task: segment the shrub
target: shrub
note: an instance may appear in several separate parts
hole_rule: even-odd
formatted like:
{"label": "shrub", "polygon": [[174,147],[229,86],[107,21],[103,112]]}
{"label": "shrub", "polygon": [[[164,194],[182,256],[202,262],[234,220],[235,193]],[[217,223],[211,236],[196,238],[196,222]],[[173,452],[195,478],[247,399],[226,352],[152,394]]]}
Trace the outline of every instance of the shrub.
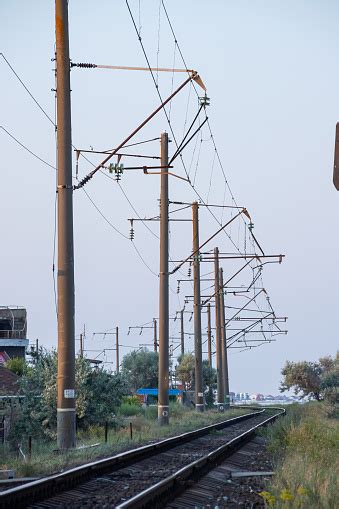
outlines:
{"label": "shrub", "polygon": [[[41,350],[34,366],[27,368],[19,382],[21,394],[25,396],[20,405],[10,437],[13,442],[19,441],[29,435],[37,439],[55,439],[56,435],[57,379],[57,355],[55,351],[49,352]],[[106,420],[111,420],[123,397],[127,392],[126,380],[119,374],[114,375],[102,369],[92,369],[85,358],[76,357],[76,403],[77,425],[78,430],[85,429],[93,425],[103,425]]]}
{"label": "shrub", "polygon": [[142,409],[140,405],[137,405],[129,403],[123,402],[120,406],[118,410],[119,414],[126,417],[143,414],[142,413]]}
{"label": "shrub", "polygon": [[5,363],[5,367],[13,372],[19,376],[22,376],[27,370],[27,365],[24,358],[15,357],[11,359],[10,359]]}
{"label": "shrub", "polygon": [[123,403],[130,405],[137,406],[141,406],[141,404],[140,400],[137,395],[133,395],[131,396],[127,396],[123,397],[122,402]]}
{"label": "shrub", "polygon": [[157,406],[146,406],[148,407],[144,408],[144,414],[147,420],[155,420],[157,419],[158,411]]}

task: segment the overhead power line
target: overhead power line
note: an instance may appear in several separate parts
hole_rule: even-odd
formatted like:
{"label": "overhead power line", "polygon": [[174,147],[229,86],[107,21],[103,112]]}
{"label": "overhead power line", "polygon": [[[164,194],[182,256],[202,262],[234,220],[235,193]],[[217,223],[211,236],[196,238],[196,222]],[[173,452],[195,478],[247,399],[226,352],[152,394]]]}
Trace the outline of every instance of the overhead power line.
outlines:
{"label": "overhead power line", "polygon": [[57,168],[46,161],[39,156],[30,149],[24,144],[21,142],[3,126],[0,126],[1,129],[12,139],[20,146],[34,157],[47,166],[55,170],[57,169]]}
{"label": "overhead power line", "polygon": [[7,59],[3,53],[0,53],[0,54],[8,66],[19,81],[31,98],[35,103],[44,115],[54,127],[55,128],[56,128],[56,124],[41,105],[36,99],[30,91],[26,85],[14,69]]}

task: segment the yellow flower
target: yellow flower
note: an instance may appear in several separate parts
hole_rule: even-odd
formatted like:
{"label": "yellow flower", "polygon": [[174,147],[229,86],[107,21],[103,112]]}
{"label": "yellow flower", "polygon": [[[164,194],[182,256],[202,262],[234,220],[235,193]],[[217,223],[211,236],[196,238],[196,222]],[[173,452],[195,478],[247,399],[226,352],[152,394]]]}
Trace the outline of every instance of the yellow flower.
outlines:
{"label": "yellow flower", "polygon": [[300,485],[297,489],[297,494],[302,496],[303,495],[307,494],[307,490],[301,486]]}
{"label": "yellow flower", "polygon": [[293,497],[292,493],[288,490],[287,489],[283,489],[280,494],[280,499],[284,501],[292,501],[294,497]]}
{"label": "yellow flower", "polygon": [[269,492],[265,491],[259,493],[259,495],[266,501],[269,506],[273,506],[276,500],[275,496]]}

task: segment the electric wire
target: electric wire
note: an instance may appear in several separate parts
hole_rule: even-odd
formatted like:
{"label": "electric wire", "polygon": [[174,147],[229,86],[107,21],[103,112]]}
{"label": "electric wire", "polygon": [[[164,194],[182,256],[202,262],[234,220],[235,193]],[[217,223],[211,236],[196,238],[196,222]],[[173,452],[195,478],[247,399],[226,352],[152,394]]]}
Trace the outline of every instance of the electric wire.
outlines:
{"label": "electric wire", "polygon": [[115,226],[111,222],[104,214],[99,208],[94,201],[90,196],[87,191],[83,188],[81,189],[83,189],[86,196],[100,215],[111,228],[118,234],[122,237],[126,239],[126,240],[130,240],[129,237],[124,234]]}
{"label": "electric wire", "polygon": [[136,246],[133,240],[131,240],[133,246],[135,250],[142,262],[145,266],[154,276],[158,277],[158,274],[153,271],[147,263]]}
{"label": "electric wire", "polygon": [[159,240],[159,236],[152,231],[148,226],[145,220],[142,218],[141,217],[136,209],[128,197],[122,186],[120,182],[118,182],[119,187],[124,196],[134,212],[147,230],[152,234],[152,236]]}
{"label": "electric wire", "polygon": [[160,36],[161,16],[161,0],[159,1],[158,14],[158,39],[157,44],[156,63],[157,70],[156,73],[156,81],[158,87],[159,81],[159,73],[158,69],[159,67],[159,63],[160,43]]}
{"label": "electric wire", "polygon": [[[176,63],[176,48],[177,46],[175,41],[174,46],[173,60],[172,69],[173,69],[171,81],[171,94],[173,93],[174,85],[174,71]],[[169,121],[171,121],[172,102],[172,99],[169,104]],[[160,1],[161,3],[161,0]]]}
{"label": "electric wire", "polygon": [[[213,143],[214,147],[223,175],[231,196],[231,199],[237,207],[237,204],[235,198],[229,185],[222,163],[219,153],[217,149],[212,131],[209,120],[207,119],[207,123],[209,130],[211,139]],[[174,39],[175,39],[178,49],[180,55],[183,63],[188,73],[188,68],[184,57],[179,44],[176,36],[164,2],[164,0],[162,0],[162,3],[165,14],[170,28]],[[198,98],[199,95],[193,82],[191,85]],[[212,212],[212,214],[220,225],[220,223]],[[204,110],[206,118],[207,118],[206,109]],[[245,222],[244,218],[243,219]],[[227,236],[227,232],[226,233]]]}
{"label": "electric wire", "polygon": [[[212,141],[217,159],[224,178],[225,184],[229,191],[233,203],[237,206],[237,202],[229,184],[221,159],[220,155],[217,148],[213,134],[212,129],[205,110],[205,115],[207,119],[207,125],[210,133],[210,137]],[[184,57],[179,44],[170,19],[165,5],[164,0],[162,0],[162,3],[165,14],[171,31],[176,44],[183,63],[188,72],[188,68]],[[251,230],[250,232],[251,236],[250,239],[253,246],[257,245],[263,254],[263,252]],[[198,98],[199,96],[196,89],[195,84],[191,82],[191,86],[195,92]],[[231,237],[225,231],[225,233],[229,238]],[[247,223],[243,217],[242,218],[245,224]],[[234,245],[234,241],[230,239]],[[240,252],[239,248],[236,249]],[[220,221],[215,218],[218,222]],[[215,217],[213,213],[211,214]]]}
{"label": "electric wire", "polygon": [[20,146],[34,157],[47,166],[55,170],[57,169],[57,168],[46,161],[39,156],[31,150],[24,144],[21,142],[12,134],[4,127],[0,125],[0,128],[12,139]]}
{"label": "electric wire", "polygon": [[[153,72],[141,37],[138,33],[138,32],[132,11],[131,10],[128,0],[125,0],[131,19],[136,32],[137,33],[139,42],[141,47],[149,69],[154,84],[159,98],[162,105],[163,101],[163,100],[159,90],[159,87],[157,83]],[[166,118],[168,124],[176,146],[178,146],[178,144],[171,124],[169,120],[169,119],[165,106],[163,106],[162,109]],[[185,167],[184,167],[186,175],[187,179],[188,177],[187,172]]]}
{"label": "electric wire", "polygon": [[[24,88],[34,102],[48,120],[54,127],[56,133],[57,125],[47,113],[41,105],[35,98],[23,81],[6,58],[3,53],[0,53],[6,63]],[[56,215],[57,197],[56,198],[54,209],[54,223],[53,246],[53,261],[52,266],[53,280],[54,296],[56,311],[57,315],[57,300],[55,274],[56,230],[56,221],[57,213]],[[130,239],[117,229],[106,217],[94,202],[85,189],[84,190],[85,194],[97,211],[110,227],[117,233],[128,240]],[[56,170],[58,169],[43,160],[20,142],[4,128],[2,129],[17,142],[21,146],[35,157],[45,164]],[[132,242],[134,249],[143,263],[153,275],[158,276],[149,266],[140,253],[134,242]],[[160,138],[153,138],[153,139],[128,145],[133,146],[156,140]],[[84,154],[80,154],[89,164],[94,165]],[[75,149],[74,145],[71,146]],[[55,110],[55,116],[56,114],[56,108]]]}
{"label": "electric wire", "polygon": [[56,124],[52,119],[47,113],[38,101],[37,101],[28,88],[9,62],[3,53],[1,52],[0,54],[8,66],[17,78],[26,91],[41,111],[53,126],[56,128]]}

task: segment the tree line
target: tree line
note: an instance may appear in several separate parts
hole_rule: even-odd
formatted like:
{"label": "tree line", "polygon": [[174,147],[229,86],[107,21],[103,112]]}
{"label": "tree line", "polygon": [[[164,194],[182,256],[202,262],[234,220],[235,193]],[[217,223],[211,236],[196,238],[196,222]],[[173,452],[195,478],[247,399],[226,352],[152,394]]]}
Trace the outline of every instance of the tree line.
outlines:
{"label": "tree line", "polygon": [[[143,349],[139,351],[132,351],[123,357],[120,373],[109,372],[102,367],[92,367],[87,359],[81,356],[76,357],[76,406],[77,426],[78,430],[85,430],[94,425],[104,425],[106,421],[113,423],[120,406],[126,396],[134,395],[138,388],[158,388],[158,353]],[[56,410],[57,392],[57,352],[42,349],[33,354],[33,362],[28,364],[22,359],[15,358],[6,363],[6,367],[17,373],[20,377],[18,381],[19,393],[22,397],[20,406],[16,408],[11,434],[14,440],[24,436],[31,436],[36,438],[55,439],[57,418]],[[185,354],[179,357],[175,372],[174,379],[182,381],[185,390],[194,390],[194,354]],[[216,370],[209,367],[206,360],[203,364],[204,386],[206,393],[206,403],[213,405],[213,392],[216,382]]]}

